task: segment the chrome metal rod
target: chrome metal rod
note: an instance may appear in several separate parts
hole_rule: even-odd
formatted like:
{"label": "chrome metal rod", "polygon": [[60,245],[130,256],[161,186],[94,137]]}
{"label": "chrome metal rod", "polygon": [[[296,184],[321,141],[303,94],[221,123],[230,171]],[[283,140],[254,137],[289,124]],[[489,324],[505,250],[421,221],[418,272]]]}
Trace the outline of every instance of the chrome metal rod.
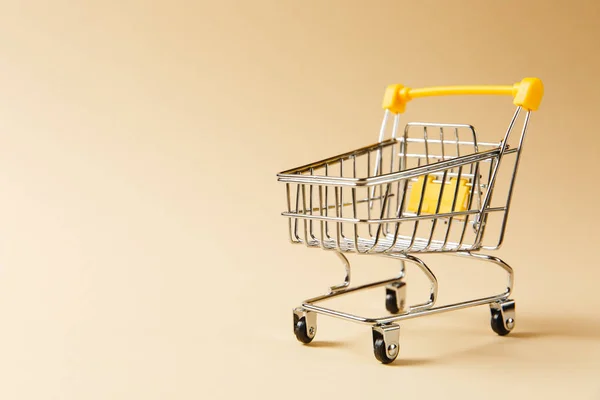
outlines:
{"label": "chrome metal rod", "polygon": [[[446,213],[415,215],[408,214],[400,218],[374,219],[360,219],[352,218],[330,217],[318,215],[302,214],[284,212],[280,215],[302,219],[314,219],[353,223],[366,223],[371,224],[390,223],[406,221],[423,220],[430,220],[438,218],[446,218],[470,215],[479,214],[480,210],[471,210],[469,211],[458,211]],[[486,209],[484,213],[499,212],[506,211],[505,207],[495,207]]]}
{"label": "chrome metal rod", "polygon": [[307,310],[334,317],[368,325],[382,325],[408,319],[415,318],[421,316],[429,315],[452,311],[502,301],[507,299],[509,295],[498,295],[446,305],[433,308],[416,310],[397,315],[374,318],[363,317],[319,306],[309,303],[303,303],[302,307]]}
{"label": "chrome metal rod", "polygon": [[508,273],[508,277],[507,288],[503,293],[491,296],[459,302],[437,307],[431,307],[435,301],[437,293],[437,281],[429,268],[418,258],[406,255],[387,255],[387,257],[400,259],[412,262],[423,268],[422,269],[435,284],[435,288],[432,287],[432,294],[430,302],[420,305],[410,307],[407,312],[395,315],[373,318],[360,316],[315,305],[315,303],[340,295],[350,293],[356,291],[385,285],[401,279],[404,275],[404,270],[398,277],[382,281],[375,282],[313,298],[306,300],[301,304],[304,309],[322,314],[363,324],[376,325],[380,325],[421,316],[434,314],[503,301],[511,295],[514,280],[512,268],[502,260],[496,257],[482,254],[475,254],[468,252],[456,252],[457,256],[470,257],[491,262],[499,266]]}
{"label": "chrome metal rod", "polygon": [[299,183],[328,185],[339,186],[370,186],[390,183],[399,180],[412,178],[437,172],[442,172],[446,169],[452,169],[460,166],[498,157],[500,153],[498,148],[490,150],[483,151],[418,167],[383,175],[364,178],[356,178],[338,177],[315,175],[306,175],[282,173],[278,174],[278,180],[282,182]]}
{"label": "chrome metal rod", "polygon": [[351,282],[351,267],[349,262],[346,256],[337,250],[335,253],[338,257],[343,262],[345,269],[345,275],[344,282],[340,284],[330,287],[330,293],[336,292],[342,290],[343,290],[349,286]]}
{"label": "chrome metal rod", "polygon": [[308,299],[303,302],[303,306],[306,304],[312,304],[335,297],[341,296],[347,294],[357,291],[380,286],[386,285],[393,282],[397,281],[403,277],[403,273],[401,275],[383,280],[369,283],[333,292],[318,296]]}
{"label": "chrome metal rod", "polygon": [[409,306],[409,312],[413,311],[429,309],[434,305],[437,299],[438,287],[438,283],[437,279],[429,267],[420,259],[416,257],[406,254],[386,254],[385,257],[407,261],[412,263],[419,267],[426,276],[430,282],[430,293],[428,301],[424,303],[415,305],[413,306]]}

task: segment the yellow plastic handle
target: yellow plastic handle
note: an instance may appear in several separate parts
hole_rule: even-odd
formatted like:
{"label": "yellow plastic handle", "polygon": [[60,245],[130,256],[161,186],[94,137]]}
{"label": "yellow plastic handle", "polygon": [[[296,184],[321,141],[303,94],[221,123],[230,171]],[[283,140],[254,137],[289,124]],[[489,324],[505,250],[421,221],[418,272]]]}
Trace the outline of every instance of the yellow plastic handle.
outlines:
{"label": "yellow plastic handle", "polygon": [[513,85],[482,85],[430,87],[414,89],[398,84],[388,86],[385,93],[383,103],[383,108],[389,110],[394,113],[404,113],[407,102],[413,99],[423,97],[457,95],[505,95],[513,97],[513,103],[528,110],[534,111],[538,109],[542,99],[544,90],[542,81],[538,78],[524,78],[522,81]]}

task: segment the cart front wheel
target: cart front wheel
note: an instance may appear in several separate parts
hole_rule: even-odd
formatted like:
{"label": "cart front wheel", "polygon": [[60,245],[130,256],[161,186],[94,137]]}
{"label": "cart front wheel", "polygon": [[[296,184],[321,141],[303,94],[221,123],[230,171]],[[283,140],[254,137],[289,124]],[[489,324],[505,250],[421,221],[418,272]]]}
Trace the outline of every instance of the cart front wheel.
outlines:
{"label": "cart front wheel", "polygon": [[377,326],[373,327],[373,346],[374,354],[377,360],[384,364],[388,364],[394,361],[397,357],[399,353],[399,325],[394,324]]}
{"label": "cart front wheel", "polygon": [[309,343],[313,340],[316,333],[316,327],[311,327],[309,328],[306,321],[306,317],[302,317],[297,319],[294,328],[294,332],[296,336],[297,340],[305,344]]}
{"label": "cart front wheel", "polygon": [[377,338],[374,343],[374,354],[377,360],[384,364],[388,364],[392,362],[397,358],[398,352],[394,345],[389,345],[393,347],[391,351],[392,356],[389,355],[390,353],[387,348],[386,344],[383,338]]}
{"label": "cart front wheel", "polygon": [[514,324],[514,318],[509,318],[506,322],[509,328],[505,325],[501,311],[492,309],[491,323],[491,327],[494,332],[501,336],[504,336],[510,333]]}

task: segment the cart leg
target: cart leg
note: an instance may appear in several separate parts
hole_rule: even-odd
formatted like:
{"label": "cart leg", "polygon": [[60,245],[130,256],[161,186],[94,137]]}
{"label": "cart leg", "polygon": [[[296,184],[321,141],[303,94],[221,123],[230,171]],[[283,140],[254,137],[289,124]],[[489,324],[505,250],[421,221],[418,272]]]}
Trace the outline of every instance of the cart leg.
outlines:
{"label": "cart leg", "polygon": [[456,252],[456,255],[466,257],[477,259],[490,262],[497,265],[503,269],[507,272],[507,286],[505,292],[501,295],[499,301],[504,301],[510,296],[514,282],[514,273],[512,267],[505,262],[501,259],[497,257],[479,253],[463,252]]}
{"label": "cart leg", "polygon": [[308,311],[300,307],[294,309],[293,315],[294,329],[294,333],[297,339],[302,343],[307,344],[311,342],[314,338],[316,334],[317,325],[316,324],[317,314],[314,312]]}
{"label": "cart leg", "polygon": [[[430,293],[429,300],[424,303],[410,306],[408,309],[409,312],[413,312],[421,310],[426,310],[432,308],[435,304],[437,298],[438,286],[437,279],[429,267],[419,258],[406,254],[386,254],[385,256],[389,258],[398,259],[402,261],[402,272],[401,277],[404,277],[405,273],[404,268],[406,262],[410,262],[416,265],[423,272],[430,282]],[[405,289],[398,288],[403,296],[407,295]]]}
{"label": "cart leg", "polygon": [[399,344],[400,326],[396,324],[387,324],[383,325],[377,325],[372,327],[373,341],[374,355],[381,363],[386,364],[393,362],[399,354]]}
{"label": "cart leg", "polygon": [[345,275],[344,282],[340,284],[330,287],[330,293],[332,293],[346,289],[350,285],[351,281],[351,267],[349,261],[345,255],[338,251],[335,252],[344,265],[345,269]]}
{"label": "cart leg", "polygon": [[508,276],[507,286],[505,292],[497,297],[494,301],[490,302],[491,320],[491,326],[494,332],[501,336],[504,336],[511,332],[515,324],[515,301],[507,298],[511,295],[514,281],[514,276],[513,269],[504,261],[497,257],[487,255],[478,253],[462,252],[458,252],[457,255],[470,257],[494,263],[502,268],[507,272]]}

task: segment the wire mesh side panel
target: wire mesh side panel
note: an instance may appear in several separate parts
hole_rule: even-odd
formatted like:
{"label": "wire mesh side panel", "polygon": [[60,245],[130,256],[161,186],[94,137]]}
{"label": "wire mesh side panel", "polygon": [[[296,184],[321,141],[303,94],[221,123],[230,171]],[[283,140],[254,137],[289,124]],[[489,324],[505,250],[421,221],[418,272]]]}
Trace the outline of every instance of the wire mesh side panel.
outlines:
{"label": "wire mesh side panel", "polygon": [[[492,170],[498,158],[491,156],[475,162],[461,163],[454,167],[444,168],[434,172],[399,181],[395,185],[394,191],[398,192],[395,215],[388,214],[388,219],[395,219],[395,223],[385,223],[386,244],[391,241],[391,246],[380,245],[372,250],[376,252],[429,252],[471,250],[478,246],[479,220],[483,196],[488,188]],[[408,170],[451,160],[459,160],[463,157],[498,148],[499,143],[479,143],[474,127],[467,125],[419,123],[410,123],[406,126],[398,157],[403,169]]]}
{"label": "wire mesh side panel", "polygon": [[[339,185],[326,185],[295,183],[286,183],[287,201],[287,210],[289,214],[297,215],[302,218],[289,217],[289,231],[291,242],[304,243],[310,246],[319,246],[326,249],[339,249],[343,251],[350,251],[356,248],[356,244],[367,238],[373,239],[378,228],[367,224],[357,223],[357,220],[379,218],[386,215],[389,203],[387,199],[396,195],[379,186],[368,189]],[[298,175],[344,178],[366,178],[398,171],[398,155],[399,141],[389,140],[364,150],[353,152],[343,157],[297,172]]]}

